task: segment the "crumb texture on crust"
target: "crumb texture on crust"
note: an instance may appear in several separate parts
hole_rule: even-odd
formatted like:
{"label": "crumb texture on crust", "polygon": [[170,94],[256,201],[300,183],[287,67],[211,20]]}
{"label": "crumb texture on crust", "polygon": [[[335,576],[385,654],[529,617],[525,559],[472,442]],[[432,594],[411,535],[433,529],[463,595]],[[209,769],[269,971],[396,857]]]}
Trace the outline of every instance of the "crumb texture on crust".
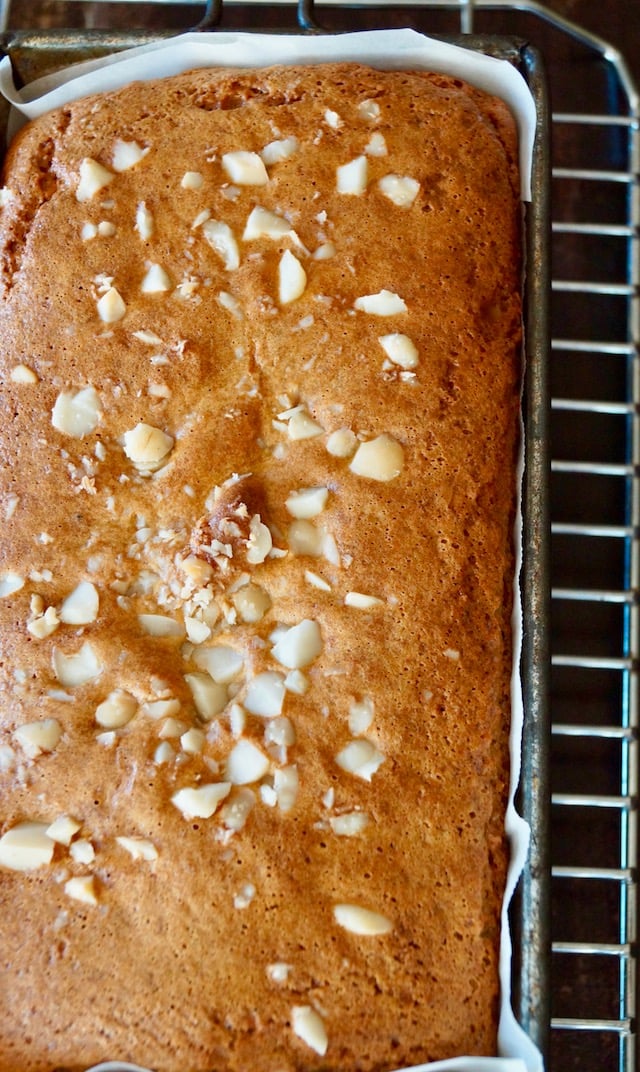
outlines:
{"label": "crumb texture on crust", "polygon": [[197,71],[78,102],[26,126],[8,152],[0,212],[0,876],[2,968],[0,1072],[46,1072],[120,1058],[167,1072],[379,1071],[457,1055],[494,1053],[497,1021],[499,917],[507,856],[502,824],[507,790],[514,512],[521,340],[519,207],[514,122],[502,104],[446,76],[333,66],[259,71]]}

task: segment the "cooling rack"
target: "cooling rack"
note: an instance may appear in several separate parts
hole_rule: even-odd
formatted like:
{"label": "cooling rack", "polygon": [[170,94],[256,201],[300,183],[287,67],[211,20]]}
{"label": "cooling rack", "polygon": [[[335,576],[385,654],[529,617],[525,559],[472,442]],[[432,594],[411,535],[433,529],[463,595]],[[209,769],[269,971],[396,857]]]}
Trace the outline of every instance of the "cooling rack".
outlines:
{"label": "cooling rack", "polygon": [[[605,42],[533,0],[424,0],[421,4],[375,0],[356,6],[333,0],[315,6],[308,0],[290,6],[224,0],[211,0],[205,7],[207,20],[237,27],[250,22],[278,28],[319,25],[332,30],[408,24],[428,33],[494,33],[518,35],[539,48],[546,59],[553,109],[552,165],[551,428],[552,607],[551,614],[551,918],[552,962],[548,1067],[555,1072],[631,1072],[636,1069],[638,952],[637,948],[639,544],[640,259],[640,101],[623,56]],[[153,30],[196,25],[204,8],[185,0],[155,0],[155,6],[134,0],[95,1],[0,0],[1,27],[73,26],[122,27],[142,25]]]}

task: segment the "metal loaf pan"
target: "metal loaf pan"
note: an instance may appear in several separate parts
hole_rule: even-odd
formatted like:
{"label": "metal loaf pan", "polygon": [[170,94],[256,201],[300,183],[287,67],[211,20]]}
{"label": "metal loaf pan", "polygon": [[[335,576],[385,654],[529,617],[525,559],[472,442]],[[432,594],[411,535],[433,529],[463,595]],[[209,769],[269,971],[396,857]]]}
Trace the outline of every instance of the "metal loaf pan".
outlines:
{"label": "metal loaf pan", "polygon": [[[525,715],[518,808],[531,828],[530,853],[510,909],[513,944],[512,990],[515,1016],[544,1056],[548,1050],[550,973],[549,754],[550,729],[548,703],[550,604],[549,598],[548,399],[549,220],[550,124],[545,75],[540,55],[527,42],[516,38],[474,35],[447,36],[445,41],[511,62],[522,74],[531,90],[537,109],[537,128],[532,171],[532,200],[524,209],[526,268],[524,281],[525,339],[525,368],[523,394],[525,465],[522,493],[523,527],[523,556],[521,587],[524,624],[521,670]],[[16,31],[0,35],[0,52],[10,57],[17,85],[24,85],[44,75],[77,63],[169,37],[170,32],[124,31]],[[298,17],[301,32],[323,32],[313,17],[313,0],[299,0]],[[208,13],[198,29],[211,29],[221,16],[221,0],[206,5]],[[266,27],[258,23],[261,13],[257,5],[247,5],[248,22],[243,31],[265,32]],[[6,101],[0,99],[0,153],[4,157],[9,107]],[[418,28],[428,34],[428,24]]]}

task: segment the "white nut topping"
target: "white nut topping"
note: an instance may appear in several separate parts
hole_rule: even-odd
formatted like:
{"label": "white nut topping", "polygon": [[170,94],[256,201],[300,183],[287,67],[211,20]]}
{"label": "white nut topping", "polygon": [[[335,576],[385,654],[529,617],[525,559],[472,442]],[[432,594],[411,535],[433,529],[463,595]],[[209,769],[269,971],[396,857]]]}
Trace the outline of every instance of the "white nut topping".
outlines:
{"label": "white nut topping", "polygon": [[245,697],[243,702],[246,710],[255,715],[267,718],[275,717],[281,714],[285,695],[285,681],[283,675],[274,671],[266,671],[256,675],[249,681]]}
{"label": "white nut topping", "polygon": [[196,618],[187,616],[185,619],[185,626],[188,638],[193,644],[198,645],[206,641],[211,635],[211,628],[204,622]]}
{"label": "white nut topping", "polygon": [[129,693],[119,688],[111,692],[106,699],[99,704],[95,712],[95,719],[98,724],[107,729],[116,729],[128,724],[136,714],[138,707],[137,699]]}
{"label": "white nut topping", "polygon": [[407,306],[403,299],[397,294],[386,289],[384,289],[377,293],[361,296],[354,301],[354,309],[373,315],[382,316],[388,316],[395,315],[407,312]]}
{"label": "white nut topping", "polygon": [[365,155],[361,155],[344,165],[337,167],[336,172],[336,184],[337,192],[341,194],[354,195],[360,195],[365,192],[368,180],[368,162]]}
{"label": "white nut topping", "polygon": [[14,735],[23,749],[30,758],[35,758],[44,752],[52,752],[58,743],[62,734],[62,728],[57,719],[52,718],[45,719],[23,724],[16,728]]}
{"label": "white nut topping", "polygon": [[242,237],[245,242],[263,237],[267,237],[275,239],[288,235],[292,233],[291,225],[286,218],[260,206],[255,206],[248,217]]}
{"label": "white nut topping", "polygon": [[231,181],[241,186],[252,185],[265,185],[270,180],[263,160],[257,153],[245,151],[235,151],[223,154],[221,161],[223,168]]}
{"label": "white nut topping", "polygon": [[352,837],[356,836],[364,830],[370,821],[367,813],[355,811],[331,817],[329,821],[333,832],[338,836]]}
{"label": "white nut topping", "polygon": [[380,117],[380,107],[376,100],[370,99],[365,99],[358,104],[358,112],[361,117],[370,120],[374,120]]}
{"label": "white nut topping", "polygon": [[278,769],[274,773],[274,782],[273,786],[276,796],[277,805],[283,813],[290,811],[294,806],[298,795],[299,787],[299,778],[296,764],[292,764]]}
{"label": "white nut topping", "polygon": [[202,188],[204,181],[203,175],[199,172],[195,171],[187,171],[183,176],[180,184],[183,189],[198,190]]}
{"label": "white nut topping", "polygon": [[336,253],[336,246],[331,240],[323,243],[316,249],[312,255],[313,259],[319,261],[331,259]]}
{"label": "white nut topping", "polygon": [[149,717],[154,720],[159,720],[177,715],[181,709],[180,701],[176,698],[169,698],[158,700],[145,702],[141,708],[141,713]]}
{"label": "white nut topping", "polygon": [[158,857],[158,851],[153,842],[145,838],[134,836],[117,836],[116,841],[121,847],[125,849],[134,860],[143,860],[149,862],[155,861]]}
{"label": "white nut topping", "polygon": [[323,578],[321,576],[310,570],[305,570],[305,580],[314,587],[326,592],[331,592],[332,588],[330,584]]}
{"label": "white nut topping", "polygon": [[231,271],[235,270],[239,267],[240,259],[238,243],[230,227],[224,222],[213,220],[207,220],[202,226],[203,235],[210,246],[221,258],[226,270]]}
{"label": "white nut topping", "polygon": [[135,229],[142,240],[146,241],[152,237],[154,230],[154,219],[152,213],[147,207],[145,201],[139,203],[136,210],[135,225]]}
{"label": "white nut topping", "polygon": [[249,538],[246,557],[247,562],[252,565],[261,564],[266,558],[272,549],[272,538],[270,530],[261,520],[260,515],[256,514],[251,518],[249,526]]}
{"label": "white nut topping", "polygon": [[256,893],[256,889],[253,883],[244,883],[240,891],[234,896],[233,900],[234,908],[240,910],[246,909],[250,904],[254,898]]}
{"label": "white nut topping", "polygon": [[59,620],[66,624],[80,625],[94,622],[98,616],[99,604],[98,592],[93,584],[87,581],[83,581],[64,599],[59,612]]}
{"label": "white nut topping", "polygon": [[151,636],[158,637],[164,637],[183,638],[185,634],[185,630],[183,624],[170,616],[159,614],[142,613],[138,615],[138,622],[145,633]]}
{"label": "white nut topping", "polygon": [[282,984],[286,982],[291,971],[293,970],[291,965],[290,965],[285,962],[276,962],[266,966],[266,973],[271,982],[278,984]]}
{"label": "white nut topping", "polygon": [[155,750],[153,758],[154,763],[159,766],[170,762],[174,759],[175,754],[171,745],[168,740],[163,740]]}
{"label": "white nut topping", "polygon": [[174,439],[169,435],[160,429],[143,422],[140,422],[132,429],[125,432],[123,438],[124,452],[138,470],[153,472],[165,465],[174,446]]}
{"label": "white nut topping", "polygon": [[328,1046],[328,1038],[325,1024],[318,1012],[308,1005],[294,1006],[291,1011],[291,1023],[294,1034],[319,1055],[325,1056]]}
{"label": "white nut topping", "polygon": [[23,588],[25,583],[25,578],[17,573],[12,572],[8,572],[0,576],[0,598],[7,598]]}
{"label": "white nut topping", "polygon": [[58,649],[54,649],[52,658],[53,668],[58,681],[65,687],[73,687],[80,686],[98,677],[102,671],[103,667],[91,644],[87,640],[76,654],[66,655]]}
{"label": "white nut topping", "polygon": [[346,606],[364,610],[368,610],[384,604],[383,600],[377,597],[356,591],[348,591],[345,596],[344,602]]}
{"label": "white nut topping", "polygon": [[216,682],[206,673],[190,673],[185,675],[185,680],[191,692],[194,704],[198,713],[203,720],[209,721],[222,712],[228,701],[228,693],[227,686]]}
{"label": "white nut topping", "polygon": [[149,153],[151,147],[144,147],[135,141],[128,142],[120,139],[117,139],[114,145],[112,156],[112,166],[116,172],[122,172],[128,170],[133,167],[138,163]]}
{"label": "white nut topping", "polygon": [[287,747],[292,746],[296,741],[296,736],[295,729],[290,719],[285,716],[279,716],[268,721],[265,727],[264,737],[265,745],[274,744],[274,745]]}
{"label": "white nut topping", "polygon": [[393,174],[390,174],[379,180],[378,185],[381,192],[395,205],[399,207],[409,207],[414,201],[420,189],[420,185],[418,181],[412,178]]}
{"label": "white nut topping", "polygon": [[81,162],[79,172],[79,181],[76,191],[76,199],[80,202],[88,201],[115,178],[114,174],[102,165],[92,158],[84,158]]}
{"label": "white nut topping", "polygon": [[187,724],[179,719],[171,718],[167,718],[161,724],[158,735],[162,739],[173,739],[181,737],[187,730]]}
{"label": "white nut topping", "polygon": [[285,250],[280,260],[278,270],[278,295],[280,304],[284,305],[294,302],[304,293],[307,283],[307,275],[301,263],[289,250]]}
{"label": "white nut topping", "polygon": [[387,482],[397,477],[402,471],[404,463],[404,455],[402,446],[388,434],[382,434],[374,439],[360,444],[349,466],[352,472],[360,476],[382,482]]}
{"label": "white nut topping", "polygon": [[77,876],[70,879],[65,883],[64,888],[65,893],[73,899],[85,904],[94,905],[98,905],[98,899],[95,891],[94,878],[91,874],[87,876]]}
{"label": "white nut topping", "polygon": [[102,409],[99,397],[94,387],[90,385],[75,393],[71,392],[63,392],[58,395],[52,411],[52,423],[55,428],[62,433],[77,438],[81,438],[93,432],[97,426],[102,415]]}
{"label": "white nut topping", "polygon": [[324,119],[328,126],[336,130],[343,126],[343,121],[338,113],[331,109],[326,109],[324,113]]}
{"label": "white nut topping", "polygon": [[10,377],[11,382],[24,385],[36,384],[38,381],[38,377],[34,370],[24,364],[18,364],[11,369]]}
{"label": "white nut topping", "polygon": [[322,434],[324,430],[309,414],[304,407],[299,407],[291,416],[287,424],[287,433],[289,438],[294,441],[312,438]]}
{"label": "white nut topping", "polygon": [[391,333],[378,338],[378,340],[390,361],[404,369],[411,370],[417,367],[419,360],[419,356],[417,348],[413,342],[406,334],[398,333]]}
{"label": "white nut topping", "polygon": [[92,843],[87,838],[83,838],[71,843],[70,850],[70,855],[75,862],[82,864],[89,864],[93,862],[95,858],[95,851]]}
{"label": "white nut topping", "polygon": [[379,157],[386,156],[388,152],[386,142],[384,137],[381,133],[377,132],[371,135],[371,137],[365,148],[365,153],[373,157]]}
{"label": "white nut topping", "polygon": [[228,782],[220,782],[218,783],[210,783],[197,787],[186,787],[173,794],[171,800],[174,805],[183,815],[186,819],[203,818],[210,818],[224,799],[228,796],[232,785]]}
{"label": "white nut topping", "polygon": [[287,539],[290,551],[295,555],[306,555],[317,558],[323,554],[325,537],[324,531],[308,520],[301,519],[293,522],[289,527]]}
{"label": "white nut topping", "polygon": [[270,608],[272,602],[268,593],[260,587],[254,584],[248,584],[234,593],[231,598],[233,604],[242,620],[246,623],[250,624],[259,622]]}
{"label": "white nut topping", "polygon": [[26,627],[29,633],[37,639],[43,639],[51,635],[58,627],[60,623],[56,609],[50,605],[42,615],[28,622]]}
{"label": "white nut topping", "polygon": [[369,697],[364,697],[362,700],[353,702],[350,706],[349,711],[349,729],[353,736],[357,737],[367,732],[373,722],[374,714],[374,707],[373,700]]}
{"label": "white nut topping", "polygon": [[201,649],[194,653],[193,659],[198,668],[207,672],[215,682],[222,684],[228,684],[237,678],[244,666],[244,658],[242,653],[233,648],[223,645],[218,645]]}
{"label": "white nut topping", "polygon": [[46,835],[55,842],[67,846],[69,846],[74,836],[81,828],[81,823],[69,816],[63,815],[57,818],[46,830]]}
{"label": "white nut topping", "polygon": [[373,775],[384,761],[384,756],[380,753],[372,742],[362,738],[358,738],[349,742],[336,757],[336,761],[342,769],[367,781],[371,781]]}
{"label": "white nut topping", "polygon": [[300,146],[298,139],[294,135],[286,138],[275,140],[267,144],[261,151],[260,155],[264,163],[269,166],[285,160],[289,158],[297,152]]}
{"label": "white nut topping", "polygon": [[241,738],[233,747],[227,758],[225,775],[228,781],[235,785],[247,785],[259,781],[269,770],[270,762],[267,756],[250,740]]}
{"label": "white nut topping", "polygon": [[100,318],[104,323],[115,323],[121,320],[126,314],[126,304],[118,291],[115,287],[111,286],[102,296],[97,302],[97,311]]}
{"label": "white nut topping", "polygon": [[203,751],[206,740],[206,735],[199,729],[193,727],[180,735],[180,744],[183,752],[188,755],[198,755]]}
{"label": "white nut topping", "polygon": [[356,449],[358,441],[354,432],[349,428],[341,428],[331,433],[327,438],[326,447],[327,451],[333,456],[341,458],[347,458],[352,456]]}
{"label": "white nut topping", "polygon": [[285,503],[287,510],[291,516],[300,519],[308,519],[318,516],[325,508],[328,498],[329,492],[327,487],[318,486],[316,487],[306,488],[291,492]]}
{"label": "white nut topping", "polygon": [[231,799],[227,800],[220,811],[220,818],[227,829],[236,832],[240,831],[245,825],[251,811],[255,805],[256,801],[255,793],[251,789],[245,788],[239,788]]}
{"label": "white nut topping", "polygon": [[339,925],[352,933],[362,936],[376,936],[389,933],[393,928],[392,922],[387,918],[379,913],[355,904],[343,904],[334,905],[334,918]]}
{"label": "white nut topping", "polygon": [[115,224],[109,221],[104,220],[99,222],[97,229],[97,233],[102,237],[111,237],[115,235],[117,229]]}
{"label": "white nut topping", "polygon": [[323,649],[322,637],[319,625],[316,621],[306,619],[288,629],[272,648],[272,655],[279,663],[289,669],[300,669],[308,665],[316,659]]}
{"label": "white nut topping", "polygon": [[169,292],[172,288],[172,282],[167,272],[159,263],[150,264],[146,273],[142,280],[140,288],[142,293],[149,294]]}
{"label": "white nut topping", "polygon": [[48,823],[24,821],[17,824],[8,830],[0,839],[0,866],[17,871],[26,871],[49,865],[52,859],[55,845],[54,841],[47,835]]}

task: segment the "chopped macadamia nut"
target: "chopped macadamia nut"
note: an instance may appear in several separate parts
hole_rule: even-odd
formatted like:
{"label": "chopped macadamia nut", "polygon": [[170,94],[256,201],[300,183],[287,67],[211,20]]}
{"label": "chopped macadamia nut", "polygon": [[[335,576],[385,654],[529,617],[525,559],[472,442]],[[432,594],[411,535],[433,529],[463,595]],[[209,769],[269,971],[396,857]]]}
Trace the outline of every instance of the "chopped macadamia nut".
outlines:
{"label": "chopped macadamia nut", "polygon": [[166,464],[174,445],[174,439],[162,430],[146,423],[141,422],[132,429],[125,432],[123,438],[124,452],[138,470],[154,472]]}
{"label": "chopped macadamia nut", "polygon": [[250,624],[254,624],[260,621],[272,606],[271,598],[267,592],[257,585],[250,583],[232,594],[231,599],[234,606],[243,622]]}
{"label": "chopped macadamia nut", "polygon": [[107,698],[98,705],[95,712],[95,719],[98,724],[107,729],[114,729],[121,728],[129,723],[135,715],[138,709],[138,703],[134,696],[124,690],[118,689],[111,692]]}
{"label": "chopped macadamia nut", "polygon": [[167,292],[172,289],[172,283],[170,277],[164,268],[160,265],[152,262],[149,266],[145,275],[142,280],[140,289],[142,293],[151,294]]}
{"label": "chopped macadamia nut", "polygon": [[135,141],[124,141],[118,138],[114,145],[112,156],[112,166],[116,172],[122,172],[128,170],[133,167],[143,159],[149,152],[151,148],[142,146]]}
{"label": "chopped macadamia nut", "polygon": [[362,477],[382,482],[387,482],[395,478],[402,472],[404,464],[404,454],[402,446],[394,439],[385,433],[373,439],[360,444],[349,466],[352,472]]}
{"label": "chopped macadamia nut", "polygon": [[360,195],[364,193],[366,189],[368,181],[368,164],[366,156],[361,155],[348,163],[338,167],[336,170],[336,186],[338,193],[350,195]]}
{"label": "chopped macadamia nut", "polygon": [[356,449],[358,442],[356,435],[350,428],[343,428],[335,431],[330,434],[327,439],[326,446],[327,451],[333,456],[341,458],[348,458],[352,456]]}
{"label": "chopped macadamia nut", "polygon": [[145,702],[140,709],[142,714],[146,715],[154,720],[158,720],[177,715],[181,709],[180,701],[176,698],[169,698]]}
{"label": "chopped macadamia nut", "polygon": [[275,717],[281,714],[285,696],[285,680],[282,674],[274,671],[265,671],[256,675],[249,681],[243,702],[246,709],[252,714],[267,718]]}
{"label": "chopped macadamia nut", "polygon": [[223,711],[228,701],[228,691],[227,686],[214,681],[208,673],[196,672],[185,674],[185,680],[190,690],[195,708],[201,719],[208,722]]}
{"label": "chopped macadamia nut", "polygon": [[73,860],[77,863],[88,865],[93,862],[95,858],[95,850],[93,844],[87,839],[83,838],[72,842],[70,848],[70,854]]}
{"label": "chopped macadamia nut", "polygon": [[356,299],[354,303],[354,309],[373,315],[382,316],[389,316],[396,315],[407,312],[407,306],[403,299],[395,293],[384,289],[375,294],[365,295]]}
{"label": "chopped macadamia nut", "polygon": [[324,509],[328,500],[329,490],[325,487],[319,486],[291,492],[285,503],[287,510],[291,516],[300,519],[308,519],[318,516]]}
{"label": "chopped macadamia nut", "polygon": [[42,615],[28,622],[26,627],[29,633],[36,639],[44,639],[54,633],[59,628],[60,622],[55,607],[48,607]]}
{"label": "chopped macadamia nut", "polygon": [[206,740],[206,735],[199,729],[193,727],[180,736],[180,744],[183,752],[189,755],[199,755],[203,750]]}
{"label": "chopped macadamia nut", "polygon": [[400,333],[391,333],[377,338],[387,356],[392,363],[406,370],[412,370],[416,368],[419,362],[419,356],[417,348],[413,342],[407,335]]}
{"label": "chopped macadamia nut", "polygon": [[193,617],[185,617],[185,625],[188,639],[194,644],[198,645],[205,642],[211,635],[211,628],[205,622]]}
{"label": "chopped macadamia nut", "polygon": [[220,256],[227,271],[233,271],[239,267],[240,259],[238,243],[230,227],[224,222],[213,220],[207,220],[202,226],[202,232],[206,240],[213,250]]}
{"label": "chopped macadamia nut", "polygon": [[354,591],[348,591],[345,596],[344,602],[346,606],[364,610],[368,610],[384,604],[383,600],[377,597]]}
{"label": "chopped macadamia nut", "polygon": [[164,740],[156,749],[154,753],[153,760],[156,765],[159,766],[169,763],[175,758],[175,754],[171,745],[168,741]]}
{"label": "chopped macadamia nut", "polygon": [[314,572],[306,569],[305,574],[305,580],[314,587],[326,592],[331,592],[333,587],[323,578]]}
{"label": "chopped macadamia nut", "polygon": [[356,836],[366,828],[369,822],[369,816],[365,813],[356,811],[331,817],[329,821],[332,831],[338,836],[351,837]]}
{"label": "chopped macadamia nut", "polygon": [[335,904],[334,909],[334,918],[339,925],[348,931],[360,936],[377,936],[389,933],[393,929],[393,925],[389,919],[377,912],[352,904]]}
{"label": "chopped macadamia nut", "polygon": [[236,790],[232,799],[228,799],[220,810],[220,817],[227,830],[237,832],[244,828],[250,813],[256,802],[256,796],[253,790],[243,787]]}
{"label": "chopped macadamia nut", "polygon": [[10,596],[21,590],[25,584],[25,577],[13,572],[8,572],[0,576],[0,598],[5,598]]}
{"label": "chopped macadamia nut", "polygon": [[408,207],[412,205],[420,189],[420,185],[418,181],[409,177],[390,174],[380,179],[378,185],[381,192],[395,205],[399,207]]}
{"label": "chopped macadamia nut", "polygon": [[268,183],[269,177],[264,162],[257,153],[245,151],[235,151],[223,154],[221,161],[224,170],[232,182],[240,186],[260,186]]}
{"label": "chopped macadamia nut", "polygon": [[18,364],[11,369],[10,378],[13,383],[26,385],[30,385],[38,383],[38,377],[34,370],[24,364]]}
{"label": "chopped macadamia nut", "polygon": [[247,785],[260,781],[268,772],[270,765],[268,757],[250,740],[242,738],[234,746],[226,760],[226,779],[234,785]]}
{"label": "chopped macadamia nut", "polygon": [[280,304],[284,305],[292,303],[302,296],[306,288],[307,282],[307,275],[301,263],[289,250],[285,250],[280,260],[278,270],[278,296]]}
{"label": "chopped macadamia nut", "polygon": [[98,900],[95,890],[94,878],[91,874],[87,876],[79,876],[69,879],[64,886],[65,893],[71,898],[85,904],[97,906]]}
{"label": "chopped macadamia nut", "polygon": [[321,1056],[326,1054],[328,1046],[328,1037],[324,1021],[318,1012],[309,1005],[293,1006],[291,1013],[291,1021],[293,1033],[315,1052]]}
{"label": "chopped macadamia nut", "polygon": [[307,555],[313,557],[319,557],[323,555],[325,544],[325,532],[308,520],[298,519],[291,524],[288,531],[288,542],[290,551],[295,555]]}
{"label": "chopped macadamia nut", "polygon": [[104,220],[99,222],[97,229],[98,235],[102,237],[113,237],[116,233],[117,229],[115,224],[113,222]]}
{"label": "chopped macadamia nut", "polygon": [[255,206],[248,217],[242,237],[244,241],[256,240],[262,237],[277,239],[292,233],[291,223],[282,216],[260,206]]}
{"label": "chopped macadamia nut", "polygon": [[379,118],[380,114],[380,107],[376,100],[369,99],[361,101],[358,105],[358,113],[362,118],[370,120],[375,120]]}
{"label": "chopped macadamia nut", "polygon": [[171,798],[172,802],[187,820],[198,818],[208,819],[213,815],[222,801],[227,797],[231,789],[231,782],[220,782],[216,783],[210,783],[197,787],[186,787],[177,791]]}
{"label": "chopped macadamia nut", "polygon": [[384,756],[380,753],[372,742],[362,737],[349,742],[336,757],[336,761],[342,769],[367,781],[371,781],[373,775],[384,761]]}
{"label": "chopped macadamia nut", "polygon": [[57,843],[67,846],[69,846],[75,834],[80,831],[82,824],[76,820],[69,816],[64,815],[58,817],[46,830],[47,836]]}
{"label": "chopped macadamia nut", "polygon": [[74,438],[82,438],[92,433],[96,428],[102,416],[102,408],[99,397],[94,387],[89,385],[76,392],[63,392],[58,395],[52,411],[52,425],[59,431]]}
{"label": "chopped macadamia nut", "polygon": [[284,962],[276,962],[266,966],[266,973],[270,981],[276,984],[282,984],[286,982],[292,970],[292,966]]}
{"label": "chopped macadamia nut", "polygon": [[278,769],[274,772],[273,781],[273,787],[276,795],[277,807],[284,813],[290,811],[295,805],[298,796],[299,788],[299,777],[296,764],[292,764]]}
{"label": "chopped macadamia nut", "polygon": [[288,669],[300,669],[305,667],[315,660],[322,651],[323,646],[320,628],[316,621],[305,619],[298,624],[288,629],[272,648],[272,655],[277,661]]}
{"label": "chopped macadamia nut", "polygon": [[260,516],[256,514],[251,518],[249,528],[249,538],[246,557],[248,563],[252,565],[262,564],[271,551],[273,546],[271,533],[268,527],[261,521]]}
{"label": "chopped macadamia nut", "polygon": [[264,163],[268,166],[278,163],[291,157],[297,152],[300,146],[298,140],[294,135],[286,138],[273,141],[267,144],[262,150],[260,155]]}
{"label": "chopped macadamia nut", "polygon": [[97,303],[97,311],[100,318],[103,322],[109,324],[118,322],[126,315],[126,304],[117,289],[112,286],[104,293]]}
{"label": "chopped macadamia nut", "polygon": [[84,158],[80,164],[78,185],[76,189],[76,199],[80,202],[85,202],[93,198],[98,192],[106,187],[116,176],[93,158]]}
{"label": "chopped macadamia nut", "polygon": [[149,862],[153,862],[158,859],[158,851],[153,842],[148,839],[140,837],[116,836],[116,842],[135,860],[141,860]]}
{"label": "chopped macadamia nut", "polygon": [[99,596],[95,587],[91,582],[83,581],[64,599],[59,612],[59,620],[64,623],[76,625],[89,624],[95,621],[98,615],[99,605]]}
{"label": "chopped macadamia nut", "polygon": [[374,713],[374,707],[372,699],[368,696],[359,701],[354,701],[351,705],[349,711],[349,728],[354,737],[364,734],[370,727],[373,721]]}
{"label": "chopped macadamia nut", "polygon": [[19,725],[14,732],[15,737],[27,755],[31,758],[35,758],[43,753],[52,752],[56,747],[62,735],[62,727],[56,718],[48,718]]}
{"label": "chopped macadamia nut", "polygon": [[204,177],[200,172],[194,171],[187,171],[183,176],[180,184],[183,189],[196,190],[200,190],[204,183]]}
{"label": "chopped macadamia nut", "polygon": [[53,668],[58,681],[66,688],[81,686],[98,677],[102,671],[103,667],[94,649],[87,640],[76,654],[67,655],[58,649],[54,649],[52,658]]}
{"label": "chopped macadamia nut", "polygon": [[330,259],[336,255],[336,246],[331,240],[323,243],[316,249],[312,255],[313,259],[316,260],[321,261]]}
{"label": "chopped macadamia nut", "polygon": [[343,126],[343,121],[338,113],[331,109],[326,109],[324,113],[324,120],[330,128],[336,130]]}
{"label": "chopped macadamia nut", "polygon": [[209,647],[202,648],[194,654],[194,661],[200,670],[206,671],[216,683],[228,685],[242,673],[244,665],[244,658],[241,652],[229,646],[221,644]]}
{"label": "chopped macadamia nut", "polygon": [[149,240],[152,236],[154,232],[154,220],[151,212],[143,201],[138,204],[136,212],[135,223],[135,229],[139,234],[141,239],[145,241]]}
{"label": "chopped macadamia nut", "polygon": [[25,821],[19,823],[7,830],[0,840],[0,866],[16,871],[25,871],[32,870],[49,865],[52,861],[55,843],[47,834],[48,823]]}
{"label": "chopped macadamia nut", "polygon": [[303,407],[299,407],[291,416],[287,424],[287,432],[289,439],[296,441],[304,439],[314,438],[319,435],[323,434],[324,430],[320,424],[313,419]]}
{"label": "chopped macadamia nut", "polygon": [[177,638],[183,639],[185,633],[185,629],[183,624],[179,621],[167,615],[143,613],[138,615],[138,621],[144,632],[150,636],[156,637]]}
{"label": "chopped macadamia nut", "polygon": [[380,133],[376,131],[371,137],[365,148],[365,153],[370,156],[375,157],[387,156],[388,150],[384,136]]}

